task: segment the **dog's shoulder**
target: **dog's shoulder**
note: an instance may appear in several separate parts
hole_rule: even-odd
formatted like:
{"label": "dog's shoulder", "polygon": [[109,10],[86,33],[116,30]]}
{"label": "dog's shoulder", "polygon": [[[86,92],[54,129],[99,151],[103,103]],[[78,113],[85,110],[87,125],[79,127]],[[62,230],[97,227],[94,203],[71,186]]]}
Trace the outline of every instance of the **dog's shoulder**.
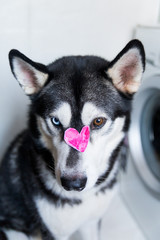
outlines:
{"label": "dog's shoulder", "polygon": [[[35,227],[37,221],[33,222],[34,214],[36,217],[34,206],[32,203],[31,195],[26,195],[30,184],[30,189],[32,185],[28,180],[31,180],[29,171],[27,171],[29,164],[26,160],[29,150],[30,146],[29,136],[29,132],[27,130],[20,133],[10,145],[7,151],[2,160],[0,167],[0,227],[5,227],[12,228],[25,231],[29,233],[32,232]],[[25,175],[28,174],[27,178]]]}

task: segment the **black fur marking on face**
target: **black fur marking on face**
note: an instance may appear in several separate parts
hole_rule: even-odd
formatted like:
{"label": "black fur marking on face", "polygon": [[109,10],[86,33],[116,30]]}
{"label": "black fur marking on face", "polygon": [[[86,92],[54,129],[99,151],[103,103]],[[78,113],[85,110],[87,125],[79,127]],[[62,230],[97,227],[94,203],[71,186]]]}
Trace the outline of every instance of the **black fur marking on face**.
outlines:
{"label": "black fur marking on face", "polygon": [[[123,141],[125,140],[122,140],[113,152],[109,160],[109,166],[104,174],[97,180],[96,184],[97,186],[103,183],[109,176],[109,175],[111,172],[113,168],[115,163],[118,159],[121,149],[123,145]],[[107,183],[107,186],[111,185],[109,184],[111,183]]]}
{"label": "black fur marking on face", "polygon": [[72,148],[70,148],[70,150],[69,154],[67,158],[66,165],[66,167],[72,168],[78,164],[79,156],[79,155],[78,151]]}
{"label": "black fur marking on face", "polygon": [[103,192],[104,192],[108,189],[112,189],[115,185],[117,182],[117,175],[114,175],[116,176],[112,179],[110,181],[107,185],[103,187],[98,191]]}

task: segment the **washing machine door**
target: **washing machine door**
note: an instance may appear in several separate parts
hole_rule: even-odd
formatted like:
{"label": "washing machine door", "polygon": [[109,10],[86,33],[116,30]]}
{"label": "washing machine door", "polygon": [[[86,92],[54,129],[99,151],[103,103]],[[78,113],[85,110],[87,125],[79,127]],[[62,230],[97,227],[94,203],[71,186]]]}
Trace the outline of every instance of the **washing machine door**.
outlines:
{"label": "washing machine door", "polygon": [[149,188],[160,196],[160,75],[155,75],[144,80],[143,84],[140,90],[136,96],[133,105],[132,118],[129,134],[129,141],[130,149],[132,157],[137,169],[140,176],[143,181]]}

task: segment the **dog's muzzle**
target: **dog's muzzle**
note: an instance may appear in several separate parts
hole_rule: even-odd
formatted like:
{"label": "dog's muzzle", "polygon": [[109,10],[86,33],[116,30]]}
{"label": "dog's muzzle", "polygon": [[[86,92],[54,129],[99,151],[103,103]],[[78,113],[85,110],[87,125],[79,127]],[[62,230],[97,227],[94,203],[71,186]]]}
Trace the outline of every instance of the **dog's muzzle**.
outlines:
{"label": "dog's muzzle", "polygon": [[75,191],[81,191],[85,188],[87,180],[87,177],[70,177],[66,176],[68,177],[63,176],[62,178],[61,176],[61,183],[64,189],[68,191],[74,190]]}

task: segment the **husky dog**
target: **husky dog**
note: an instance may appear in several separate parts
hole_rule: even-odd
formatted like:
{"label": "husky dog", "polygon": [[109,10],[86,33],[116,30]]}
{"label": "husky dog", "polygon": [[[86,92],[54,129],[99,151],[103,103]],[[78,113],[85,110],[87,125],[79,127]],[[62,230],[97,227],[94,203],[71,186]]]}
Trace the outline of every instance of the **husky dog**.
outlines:
{"label": "husky dog", "polygon": [[46,66],[32,61],[17,50],[11,50],[9,54],[10,65],[13,74],[26,94],[31,99],[28,122],[28,128],[15,139],[6,153],[0,167],[0,240],[25,240],[29,239],[58,240],[67,240],[75,231],[80,230],[83,240],[99,240],[98,228],[99,223],[116,191],[117,175],[120,169],[121,161],[121,152],[129,125],[132,97],[139,88],[145,65],[145,55],[142,43],[137,40],[131,40],[113,61],[109,62],[99,57],[91,56],[74,56],[64,57]]}

